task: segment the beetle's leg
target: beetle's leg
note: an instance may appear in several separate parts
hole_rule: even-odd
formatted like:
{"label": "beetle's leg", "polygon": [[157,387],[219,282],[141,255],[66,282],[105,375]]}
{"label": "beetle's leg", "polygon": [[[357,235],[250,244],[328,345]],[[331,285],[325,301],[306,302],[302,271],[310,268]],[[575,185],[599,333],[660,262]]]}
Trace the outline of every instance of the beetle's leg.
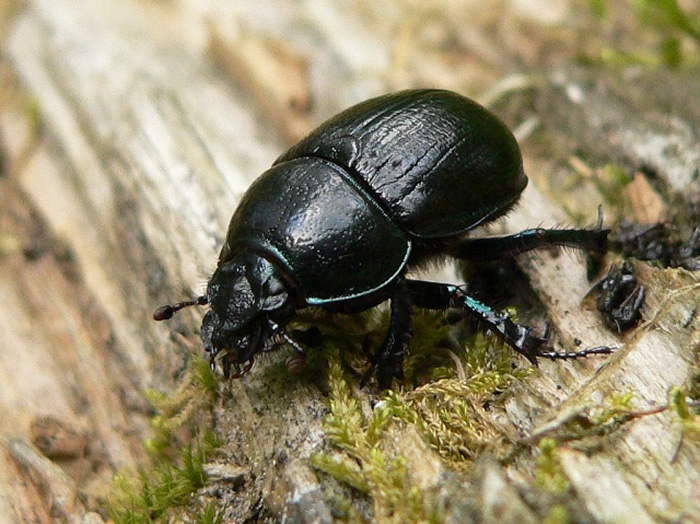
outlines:
{"label": "beetle's leg", "polygon": [[547,229],[541,228],[529,229],[513,235],[479,238],[469,238],[449,248],[449,254],[455,258],[482,261],[511,257],[530,250],[552,246],[560,246],[581,249],[586,251],[603,252],[607,251],[607,237],[610,229],[599,227],[594,229]]}
{"label": "beetle's leg", "polygon": [[288,344],[300,355],[306,357],[305,353],[302,347],[289,335],[286,332],[279,324],[268,318],[267,320],[269,327],[271,331],[271,335],[280,335],[284,341]]}
{"label": "beetle's leg", "polygon": [[391,382],[394,377],[400,378],[403,374],[403,357],[411,336],[411,303],[405,279],[401,276],[397,281],[391,296],[391,316],[388,331],[382,345],[373,357],[371,367],[361,380],[363,386],[372,374],[376,374],[378,384],[381,389],[387,389],[391,386]]}
{"label": "beetle's leg", "polygon": [[611,352],[610,348],[602,346],[574,352],[558,353],[548,349],[549,331],[549,326],[542,337],[532,334],[532,328],[514,323],[507,314],[494,310],[471,297],[456,285],[412,280],[406,280],[411,302],[418,307],[429,309],[437,309],[458,308],[476,318],[487,326],[493,332],[535,365],[537,357],[543,357],[553,359],[578,358],[593,354],[606,354]]}

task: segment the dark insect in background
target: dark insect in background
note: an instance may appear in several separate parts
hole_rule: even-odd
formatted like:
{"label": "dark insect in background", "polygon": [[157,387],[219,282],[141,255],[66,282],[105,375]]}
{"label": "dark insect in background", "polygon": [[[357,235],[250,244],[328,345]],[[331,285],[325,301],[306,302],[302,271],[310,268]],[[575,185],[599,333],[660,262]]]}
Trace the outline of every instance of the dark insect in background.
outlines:
{"label": "dark insect in background", "polygon": [[625,262],[619,267],[613,264],[607,275],[594,286],[589,293],[597,293],[596,301],[597,309],[602,313],[604,321],[609,328],[621,333],[637,325],[641,319],[641,311],[646,295],[646,289],[643,285],[639,285],[633,271],[633,267],[629,262]]}

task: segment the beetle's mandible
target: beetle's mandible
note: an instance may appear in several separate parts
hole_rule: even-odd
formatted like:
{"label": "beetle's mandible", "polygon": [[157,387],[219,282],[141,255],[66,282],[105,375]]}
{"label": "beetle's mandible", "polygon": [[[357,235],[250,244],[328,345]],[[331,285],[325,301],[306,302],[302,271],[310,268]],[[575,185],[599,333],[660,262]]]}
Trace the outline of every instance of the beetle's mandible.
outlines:
{"label": "beetle's mandible", "polygon": [[608,229],[530,229],[511,236],[468,238],[469,230],[503,216],[517,201],[528,181],[523,169],[521,153],[513,134],[498,118],[477,103],[455,93],[442,90],[411,90],[374,98],[347,109],[325,123],[278,158],[249,188],[233,215],[217,265],[204,295],[192,301],[160,307],[154,314],[156,321],[168,318],[184,306],[210,304],[202,323],[201,338],[212,362],[221,361],[225,375],[237,377],[249,370],[256,354],[267,349],[273,336],[281,336],[301,354],[303,350],[283,329],[298,310],[314,306],[333,312],[352,313],[370,308],[391,299],[391,319],[387,336],[373,359],[371,369],[383,389],[390,386],[393,377],[400,376],[404,351],[410,339],[411,306],[434,309],[458,308],[473,316],[533,363],[537,357],[571,358],[610,351],[604,346],[571,353],[557,353],[548,348],[548,330],[541,337],[469,296],[459,286],[408,279],[405,272],[435,257],[481,260],[497,259],[548,246],[566,246],[593,251],[605,251]]}

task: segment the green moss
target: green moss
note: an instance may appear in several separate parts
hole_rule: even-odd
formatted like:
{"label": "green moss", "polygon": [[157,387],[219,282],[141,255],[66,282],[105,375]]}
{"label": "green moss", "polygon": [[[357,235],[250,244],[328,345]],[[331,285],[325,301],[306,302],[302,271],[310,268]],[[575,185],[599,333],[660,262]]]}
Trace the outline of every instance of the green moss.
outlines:
{"label": "green moss", "polygon": [[700,24],[698,20],[683,10],[676,0],[629,0],[630,4],[635,8],[640,20],[644,23],[660,31],[667,30],[688,35],[693,38],[696,42],[700,42]]}
{"label": "green moss", "polygon": [[[190,444],[181,449],[179,465],[166,462],[158,463],[150,470],[141,470],[137,476],[129,475],[117,475],[114,480],[114,491],[108,503],[108,510],[114,522],[127,524],[157,521],[166,515],[167,511],[174,507],[187,504],[194,493],[204,485],[207,478],[203,466],[215,449],[209,446],[217,440],[210,437],[196,440],[194,448]],[[206,513],[206,508],[202,513]]]}
{"label": "green moss", "polygon": [[[614,4],[600,0],[589,0],[588,4],[597,24],[602,28],[617,24],[626,28],[625,33],[630,36],[631,41],[624,50],[617,40],[607,36],[608,32],[601,29],[600,33],[611,43],[599,51],[598,55],[585,57],[584,62],[617,66],[640,65],[646,67],[661,67],[675,68],[680,66],[690,58],[696,62],[695,54],[685,52],[700,43],[700,22],[697,15],[697,9],[684,10],[676,0],[629,0],[623,3]],[[631,49],[630,44],[636,46]]]}
{"label": "green moss", "polygon": [[[200,359],[194,359],[190,368],[175,391],[170,396],[154,390],[147,392],[147,397],[159,414],[152,418],[153,436],[146,441],[145,446],[152,459],[151,468],[143,468],[136,474],[123,473],[115,476],[113,483],[114,487],[107,503],[107,510],[116,523],[135,523],[152,522],[164,518],[172,508],[188,504],[196,491],[205,485],[207,479],[203,465],[223,442],[215,433],[207,429],[201,429],[203,416],[214,403],[216,378],[207,364]],[[198,522],[220,522],[220,518],[208,508],[202,508],[196,518]],[[175,430],[187,425],[196,437],[188,436],[188,443],[183,446],[175,436]]]}
{"label": "green moss", "polygon": [[591,12],[599,19],[604,19],[608,12],[605,0],[588,0],[589,5]]}
{"label": "green moss", "polygon": [[25,98],[25,106],[26,114],[30,123],[32,137],[35,138],[39,136],[41,132],[43,123],[41,107],[38,99],[31,97]]}
{"label": "green moss", "polygon": [[[368,358],[356,359],[357,349],[345,347],[349,340],[365,345],[369,339],[375,349],[381,343],[388,317],[382,313],[372,321],[363,320],[362,329],[350,329],[350,335],[333,335],[333,326],[325,325],[324,332],[328,334],[319,353],[326,357],[327,383],[330,413],[324,421],[324,430],[333,450],[312,455],[311,462],[314,467],[367,497],[371,504],[373,519],[405,522],[439,520],[433,493],[421,490],[412,483],[406,462],[388,437],[406,425],[413,425],[444,461],[456,470],[466,470],[474,457],[487,450],[503,455],[511,445],[487,412],[502,402],[510,385],[532,373],[531,367],[513,367],[514,352],[494,337],[489,337],[480,332],[462,337],[467,349],[453,351],[446,347],[450,329],[442,312],[415,311],[414,316],[414,332],[409,353],[404,362],[404,380],[395,383],[398,389],[387,391],[368,416],[363,413],[361,402],[351,385],[367,370]],[[334,500],[341,495],[329,494]]]}
{"label": "green moss", "polygon": [[683,430],[684,437],[689,436],[694,439],[700,439],[700,417],[697,413],[693,413],[689,407],[687,401],[688,391],[684,388],[676,387],[671,389],[669,396],[669,406],[680,420]]}
{"label": "green moss", "polygon": [[575,521],[571,516],[566,506],[562,504],[554,504],[549,510],[546,516],[542,520],[543,524],[568,524]]}
{"label": "green moss", "polygon": [[378,406],[367,420],[363,415],[360,403],[353,395],[345,376],[337,348],[329,347],[327,351],[328,357],[328,384],[330,396],[330,415],[324,420],[324,427],[330,443],[341,452],[315,454],[311,459],[312,465],[337,480],[371,497],[374,520],[390,519],[401,522],[426,521],[426,502],[423,494],[410,482],[404,458],[398,454],[388,451],[383,438],[392,416],[389,406]]}
{"label": "green moss", "polygon": [[540,441],[538,448],[539,454],[536,459],[535,466],[535,480],[537,484],[552,492],[561,494],[567,491],[569,487],[569,482],[561,466],[557,448],[557,443],[555,439],[551,438],[545,438]]}
{"label": "green moss", "polygon": [[174,392],[168,395],[156,390],[148,390],[145,395],[158,413],[151,421],[153,436],[146,441],[146,447],[152,457],[157,458],[167,455],[172,449],[174,438],[172,433],[175,428],[181,427],[189,422],[202,411],[213,405],[215,398],[217,379],[216,375],[211,371],[209,364],[199,357],[194,357],[189,369]]}
{"label": "green moss", "polygon": [[211,503],[206,506],[202,512],[195,521],[196,524],[221,524],[223,521],[223,514],[218,512],[214,503]]}
{"label": "green moss", "polygon": [[625,418],[633,409],[632,403],[635,396],[631,390],[626,392],[620,392],[613,394],[609,401],[608,405],[593,413],[590,418],[591,422],[594,426],[599,426],[611,423],[621,417]]}

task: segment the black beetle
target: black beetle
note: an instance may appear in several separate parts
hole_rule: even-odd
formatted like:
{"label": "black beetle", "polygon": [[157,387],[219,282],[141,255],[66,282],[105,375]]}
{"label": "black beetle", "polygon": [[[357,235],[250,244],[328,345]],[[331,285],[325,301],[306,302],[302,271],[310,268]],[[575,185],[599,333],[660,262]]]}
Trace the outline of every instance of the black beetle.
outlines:
{"label": "black beetle", "polygon": [[520,151],[513,134],[497,117],[475,102],[452,92],[441,90],[409,90],[368,100],[336,115],[282,155],[250,186],[232,217],[215,272],[208,283],[206,294],[192,301],[163,306],[154,313],[155,320],[164,320],[186,305],[211,305],[202,322],[201,339],[212,360],[221,359],[226,377],[234,367],[236,378],[249,370],[256,354],[269,348],[272,339],[281,337],[303,355],[303,350],[283,329],[300,308],[319,307],[331,312],[356,313],[391,299],[391,320],[386,338],[374,357],[370,373],[375,372],[381,388],[389,387],[392,378],[400,375],[404,350],[410,338],[411,305],[429,309],[462,308],[535,364],[537,357],[570,358],[611,351],[604,346],[566,354],[548,350],[548,328],[542,337],[531,334],[531,328],[515,324],[507,316],[480,303],[455,285],[405,279],[405,272],[441,255],[474,260],[500,259],[545,246],[565,246],[605,252],[608,232],[607,228],[565,230],[530,229],[512,236],[467,239],[468,231],[508,213],[527,184]]}

